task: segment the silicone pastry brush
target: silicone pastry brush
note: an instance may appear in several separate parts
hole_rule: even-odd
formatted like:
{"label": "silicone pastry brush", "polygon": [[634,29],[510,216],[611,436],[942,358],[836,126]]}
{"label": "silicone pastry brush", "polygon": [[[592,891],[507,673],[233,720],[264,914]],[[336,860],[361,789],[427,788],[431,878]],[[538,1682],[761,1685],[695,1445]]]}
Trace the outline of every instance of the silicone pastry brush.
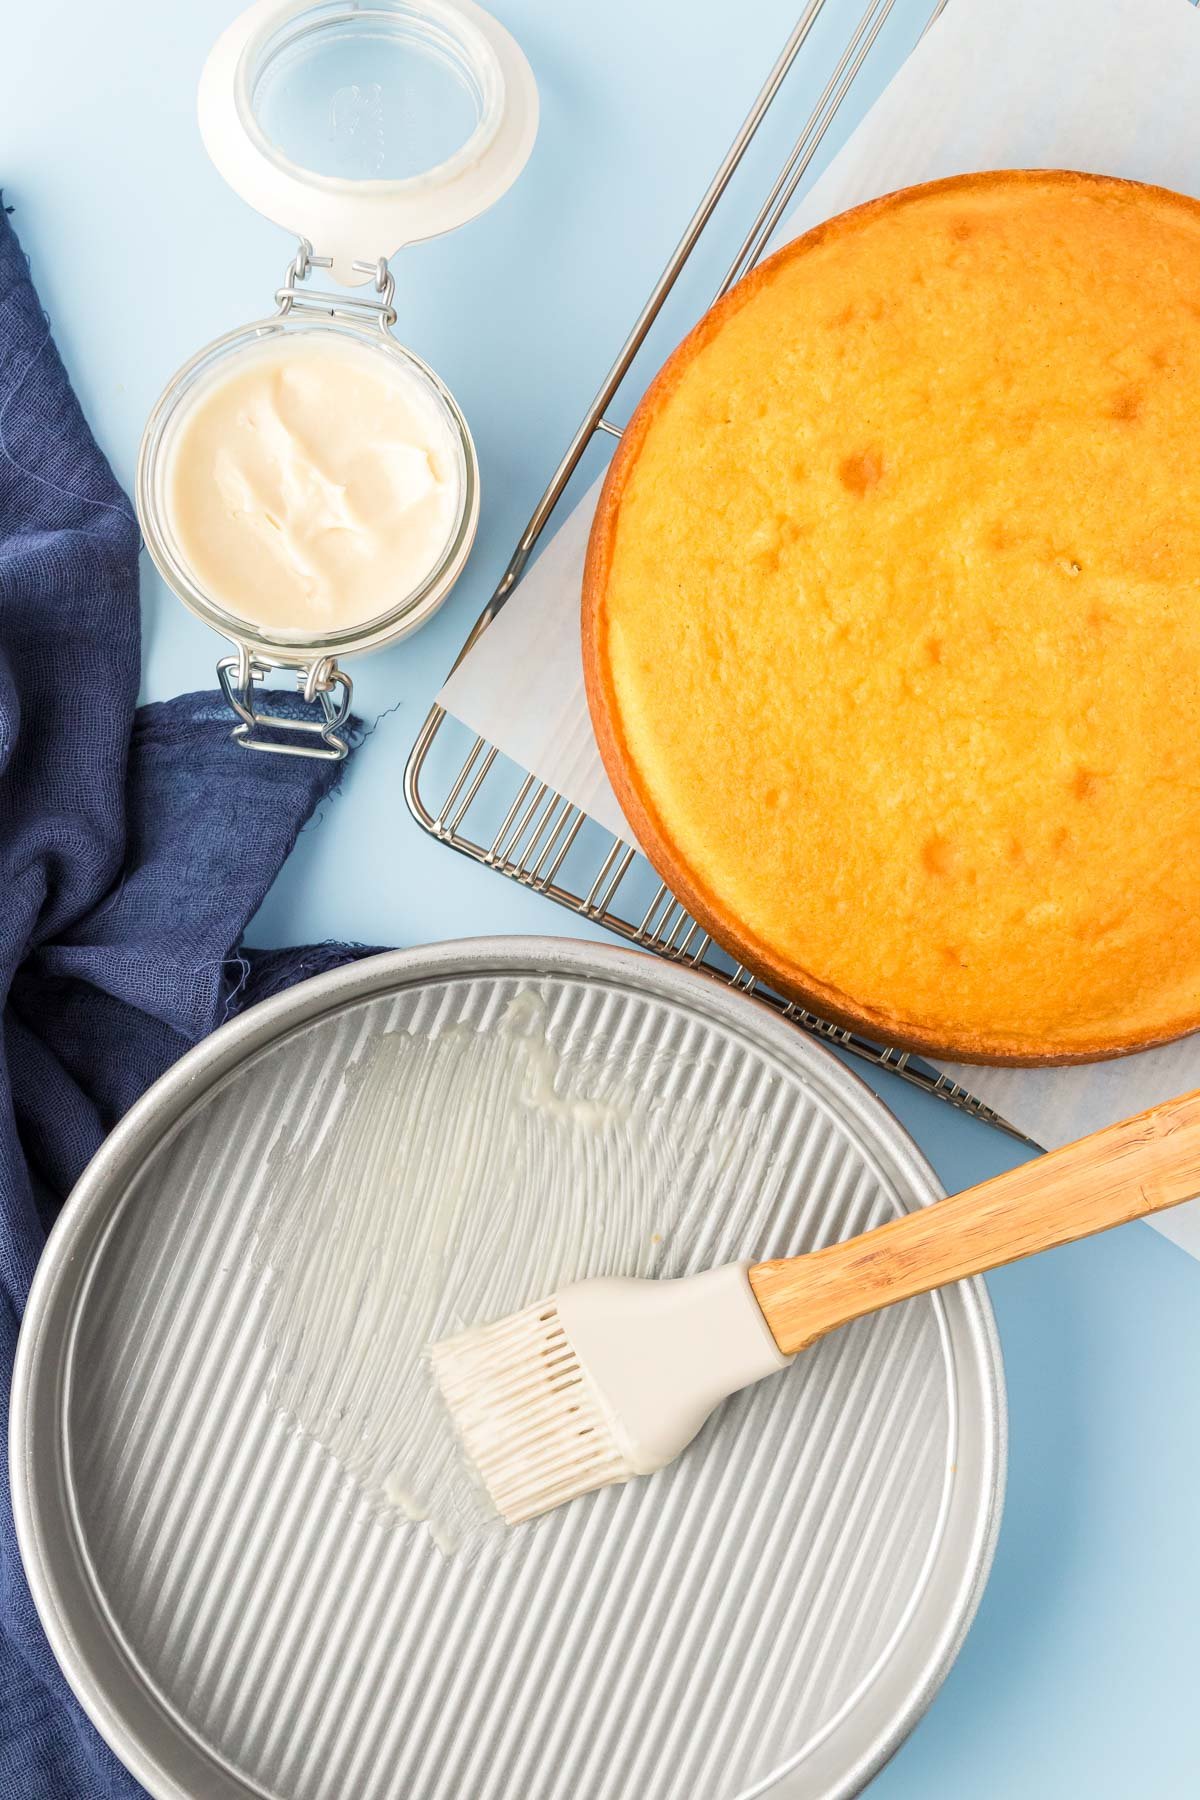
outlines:
{"label": "silicone pastry brush", "polygon": [[1200,1193],[1200,1091],[1158,1107],[852,1239],[790,1259],[730,1265],[673,1281],[601,1278],[574,1283],[540,1304],[441,1342],[431,1351],[435,1376],[465,1446],[502,1518],[517,1524],[594,1489],[657,1471],[681,1453],[722,1398],[787,1366],[794,1355],[839,1326],[889,1305],[1180,1203]]}

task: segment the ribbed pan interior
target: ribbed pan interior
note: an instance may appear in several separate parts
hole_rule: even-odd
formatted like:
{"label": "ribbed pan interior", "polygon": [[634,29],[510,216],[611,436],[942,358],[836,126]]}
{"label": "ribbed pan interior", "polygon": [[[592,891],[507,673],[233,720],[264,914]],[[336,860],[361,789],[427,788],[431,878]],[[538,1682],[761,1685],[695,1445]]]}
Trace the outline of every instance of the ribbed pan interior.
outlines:
{"label": "ribbed pan interior", "polygon": [[[838,1333],[777,1378],[729,1401],[675,1467],[650,1480],[597,1494],[515,1533],[483,1533],[449,1556],[387,1500],[378,1450],[337,1456],[280,1408],[296,1368],[280,1368],[279,1264],[295,1270],[310,1226],[323,1256],[372,1223],[361,1210],[324,1219],[310,1171],[351,1130],[379,1141],[369,1207],[444,1207],[446,1180],[458,1184],[449,1255],[479,1209],[494,1208],[496,1238],[520,1269],[520,1232],[561,1245],[559,1278],[616,1268],[675,1275],[721,1260],[800,1250],[879,1222],[913,1199],[812,1076],[694,1009],[612,983],[500,976],[439,980],[352,1004],[274,1043],[197,1105],[145,1165],[96,1258],[77,1331],[68,1398],[69,1472],[88,1560],[115,1626],[160,1702],[254,1792],[305,1800],[717,1800],[766,1792],[825,1793],[804,1775],[816,1746],[839,1736],[848,1765],[881,1726],[872,1695],[898,1658],[921,1664],[913,1611],[938,1575],[958,1430],[953,1343],[958,1295],[912,1303]],[[503,1078],[512,1019],[552,1053],[528,1076]],[[474,1057],[491,1097],[464,1122],[451,1064]],[[421,1106],[399,1114],[398,1086],[424,1070]],[[423,1244],[424,1221],[405,1216],[406,1243]],[[365,1078],[388,1055],[389,1081]]]}

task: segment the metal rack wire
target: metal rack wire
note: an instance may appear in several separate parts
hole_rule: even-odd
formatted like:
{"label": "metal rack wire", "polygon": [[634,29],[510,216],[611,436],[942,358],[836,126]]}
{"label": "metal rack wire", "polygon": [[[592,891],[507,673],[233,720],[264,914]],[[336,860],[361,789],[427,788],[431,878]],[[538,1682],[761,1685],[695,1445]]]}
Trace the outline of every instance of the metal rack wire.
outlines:
{"label": "metal rack wire", "polygon": [[[425,720],[405,768],[405,799],[416,821],[435,839],[648,951],[684,963],[763,999],[804,1030],[908,1081],[1016,1137],[1022,1135],[960,1085],[906,1052],[872,1042],[789,1003],[725,957],[635,850],[435,704]],[[619,438],[622,431],[605,414],[828,1],[809,0],[586,413],[518,542],[499,584],[459,653],[460,662],[514,592],[582,457],[600,433]],[[717,299],[759,261],[836,120],[896,2],[869,0],[717,290]],[[947,0],[937,0],[924,29],[938,18]]]}

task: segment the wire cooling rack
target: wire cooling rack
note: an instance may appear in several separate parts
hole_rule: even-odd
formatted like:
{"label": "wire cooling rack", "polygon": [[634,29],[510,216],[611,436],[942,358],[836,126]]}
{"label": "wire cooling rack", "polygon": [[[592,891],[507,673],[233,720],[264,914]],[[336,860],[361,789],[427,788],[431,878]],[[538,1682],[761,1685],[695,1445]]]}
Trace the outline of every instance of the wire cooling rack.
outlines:
{"label": "wire cooling rack", "polygon": [[[787,1002],[723,954],[638,852],[435,704],[424,722],[405,768],[405,798],[416,821],[437,840],[647,951],[689,965],[765,1001],[802,1029],[1017,1137],[1022,1135],[966,1089],[905,1051],[872,1042]],[[463,646],[459,662],[512,596],[584,453],[602,433],[619,439],[622,429],[605,416],[642,345],[828,2],[809,0],[533,512],[492,597]],[[836,120],[896,2],[869,0],[717,290],[717,299],[759,261]],[[947,1],[938,0],[924,26],[934,23]]]}

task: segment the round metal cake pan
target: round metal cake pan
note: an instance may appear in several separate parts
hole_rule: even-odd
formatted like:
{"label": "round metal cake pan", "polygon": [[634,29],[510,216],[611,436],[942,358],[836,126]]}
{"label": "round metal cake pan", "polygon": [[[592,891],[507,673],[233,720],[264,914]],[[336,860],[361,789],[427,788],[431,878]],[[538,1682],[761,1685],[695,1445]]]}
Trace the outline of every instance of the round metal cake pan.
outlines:
{"label": "round metal cake pan", "polygon": [[[526,1248],[561,1259],[554,1281],[619,1266],[670,1276],[718,1261],[807,1249],[938,1197],[937,1179],[897,1121],[839,1060],[759,1004],[692,972],[630,952],[554,939],[477,940],[383,955],[308,982],[227,1025],[182,1060],[128,1115],[86,1171],[49,1240],[20,1337],[9,1444],[19,1542],[36,1604],[67,1678],[106,1740],[158,1800],[695,1800],[827,1800],[858,1793],[922,1715],[955,1657],[986,1581],[1002,1504],[1006,1417],[999,1349],[983,1284],[970,1282],[851,1325],[719,1411],[674,1467],[449,1554],[375,1482],[391,1456],[388,1419],[317,1406],[319,1363],[386,1355],[385,1333],[362,1333],[365,1300],[284,1341],[305,1305],[329,1308],[321,1262],[363,1239],[371,1281],[398,1245],[437,1242],[446,1269],[480,1220],[519,1286]],[[418,1308],[428,1268],[402,1254],[375,1305]],[[450,1182],[457,1193],[454,1229],[418,1238]]]}

